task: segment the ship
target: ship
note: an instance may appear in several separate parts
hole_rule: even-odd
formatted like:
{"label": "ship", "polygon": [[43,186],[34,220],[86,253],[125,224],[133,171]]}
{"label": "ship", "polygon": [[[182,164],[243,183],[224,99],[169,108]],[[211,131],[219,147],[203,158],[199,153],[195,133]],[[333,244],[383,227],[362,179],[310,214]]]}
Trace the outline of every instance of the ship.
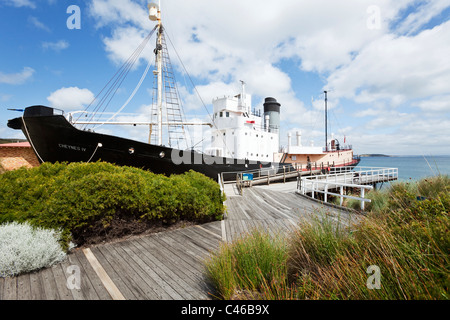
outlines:
{"label": "ship", "polygon": [[[271,170],[276,173],[285,166],[291,166],[298,170],[310,170],[312,166],[318,166],[324,170],[339,166],[355,167],[360,159],[353,157],[352,148],[342,148],[334,137],[330,142],[326,136],[325,148],[301,145],[298,134],[297,145],[291,145],[290,138],[287,148],[280,148],[280,116],[281,104],[273,97],[264,98],[263,111],[252,108],[251,95],[246,93],[244,80],[240,94],[218,98],[212,100],[213,110],[210,122],[202,123],[187,122],[183,118],[165,39],[165,32],[161,19],[161,12],[158,4],[152,3],[148,6],[150,20],[157,23],[144,41],[148,42],[152,35],[156,33],[154,80],[156,84],[155,89],[155,103],[152,103],[152,118],[150,122],[116,122],[114,117],[127,105],[129,100],[112,116],[107,120],[96,120],[93,115],[86,122],[87,110],[83,117],[55,108],[42,105],[36,105],[25,108],[21,117],[17,117],[8,121],[8,127],[22,131],[29,142],[40,163],[49,162],[90,162],[103,161],[122,166],[130,166],[149,170],[158,174],[181,174],[190,170],[198,172],[218,181],[223,173],[244,172],[261,169]],[[149,138],[147,142],[96,132],[88,125],[144,125],[149,126]],[[210,146],[204,150],[197,150],[192,147],[179,147],[187,126],[210,126]],[[121,79],[117,77],[101,99],[97,95],[96,100],[103,102],[111,99],[108,95],[118,90],[115,85],[121,83]],[[131,67],[129,59],[116,74],[120,77],[126,74]],[[169,137],[163,141],[163,128],[167,128]],[[135,52],[132,61],[138,60]],[[149,63],[143,76],[147,74]],[[141,43],[139,52],[143,51]]]}

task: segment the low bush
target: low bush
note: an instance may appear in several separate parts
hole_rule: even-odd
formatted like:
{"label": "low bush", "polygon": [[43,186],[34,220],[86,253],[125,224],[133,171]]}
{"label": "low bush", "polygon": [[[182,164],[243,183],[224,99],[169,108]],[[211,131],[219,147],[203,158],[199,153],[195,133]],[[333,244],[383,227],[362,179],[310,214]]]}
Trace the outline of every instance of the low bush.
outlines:
{"label": "low bush", "polygon": [[223,202],[224,196],[216,182],[199,173],[191,171],[181,175],[166,176],[135,168],[117,166],[102,162],[95,163],[59,163],[53,164],[45,163],[34,169],[21,169],[0,175],[0,223],[16,221],[29,223],[39,227],[62,230],[63,247],[72,239],[76,244],[83,244],[91,234],[97,234],[108,229],[113,221],[118,219],[140,221],[144,223],[159,221],[169,224],[182,220],[201,222],[222,219],[224,210]]}
{"label": "low bush", "polygon": [[281,235],[276,236],[272,236],[265,232],[255,228],[250,234],[230,244],[222,244],[218,253],[211,255],[207,262],[207,271],[210,278],[218,290],[221,298],[228,299],[254,299],[258,298],[269,299],[280,299],[289,298],[281,295],[289,291],[285,290],[287,270],[286,268],[287,250],[284,239]]}
{"label": "low bush", "polygon": [[16,222],[12,222],[0,225],[0,250],[1,254],[0,265],[0,277],[15,276],[19,274],[50,266],[61,261],[66,257],[66,253],[62,249],[59,243],[60,235],[58,231],[33,227],[27,223],[20,224]]}

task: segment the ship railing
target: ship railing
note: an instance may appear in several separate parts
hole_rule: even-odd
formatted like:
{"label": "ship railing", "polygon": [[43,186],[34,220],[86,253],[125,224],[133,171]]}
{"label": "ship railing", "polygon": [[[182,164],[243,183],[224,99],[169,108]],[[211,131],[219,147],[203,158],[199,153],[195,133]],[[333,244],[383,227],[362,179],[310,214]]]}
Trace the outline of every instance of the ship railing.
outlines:
{"label": "ship railing", "polygon": [[345,151],[352,150],[352,145],[339,145],[339,148],[338,146],[330,147],[325,148],[325,147],[322,148],[323,152],[328,152]]}
{"label": "ship railing", "polygon": [[[322,193],[324,198],[324,202],[327,202],[329,196],[335,196],[340,198],[340,205],[342,205],[344,198],[348,198],[358,200],[361,202],[361,210],[364,210],[364,203],[371,200],[364,197],[366,189],[373,189],[373,184],[396,180],[398,179],[398,168],[364,167],[342,167],[334,168],[336,171],[330,174],[302,177],[298,179],[297,186],[297,193],[304,195],[310,194],[310,197],[315,199],[317,193]],[[351,188],[360,189],[360,196],[351,196],[344,194],[344,188]],[[335,190],[339,190],[339,193],[331,192]]]}

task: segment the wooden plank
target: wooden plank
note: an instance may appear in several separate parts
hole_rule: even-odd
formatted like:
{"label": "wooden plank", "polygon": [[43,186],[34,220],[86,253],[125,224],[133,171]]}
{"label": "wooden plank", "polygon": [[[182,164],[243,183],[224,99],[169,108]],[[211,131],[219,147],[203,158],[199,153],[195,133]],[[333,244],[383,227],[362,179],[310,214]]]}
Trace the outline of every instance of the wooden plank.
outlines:
{"label": "wooden plank", "polygon": [[[154,297],[149,297],[149,299],[155,299],[162,300],[173,299],[166,291],[164,281],[151,267],[146,259],[146,257],[142,250],[141,251],[135,243],[139,240],[135,240],[127,246],[126,250],[134,252],[133,258],[137,264],[141,267],[142,271],[145,275],[144,280],[153,291],[154,293]],[[161,286],[160,284],[164,284]]]}
{"label": "wooden plank", "polygon": [[205,228],[199,225],[196,226],[196,227],[212,236],[213,237],[217,238],[217,239],[221,240],[222,236]]}
{"label": "wooden plank", "polygon": [[197,235],[198,238],[204,241],[204,243],[208,245],[209,247],[208,251],[215,250],[213,249],[217,248],[220,242],[220,237],[211,237],[209,233],[205,232],[205,230],[198,227],[190,227],[192,228],[187,228],[187,231],[191,231],[192,233]]}
{"label": "wooden plank", "polygon": [[225,220],[222,220],[221,222],[221,226],[222,240],[223,242],[227,242],[227,236],[225,224]]}
{"label": "wooden plank", "polygon": [[[184,260],[179,258],[178,256],[182,255],[181,248],[175,258],[172,253],[166,249],[162,249],[161,243],[157,241],[164,236],[159,236],[154,239],[149,245],[149,249],[160,262],[166,267],[168,271],[172,272],[175,282],[180,286],[190,295],[194,298],[199,298],[200,294],[198,289],[195,288],[199,278],[192,269]],[[205,296],[203,294],[200,295]]]}
{"label": "wooden plank", "polygon": [[32,272],[29,274],[30,280],[30,300],[45,300],[46,298],[45,293],[43,289],[42,280],[39,271],[34,271],[36,272]]}
{"label": "wooden plank", "polygon": [[183,255],[180,250],[174,254],[174,250],[163,249],[162,243],[158,241],[160,237],[154,237],[152,242],[153,246],[149,246],[149,249],[157,255],[159,261],[163,261],[163,263],[176,277],[174,280],[188,292],[192,297],[196,299],[201,299],[206,297],[205,293],[201,291],[198,284],[201,279],[199,279],[198,274],[195,273],[190,264],[187,263],[182,259],[179,258]]}
{"label": "wooden plank", "polygon": [[235,230],[235,234],[236,236],[240,236],[243,232],[242,233],[241,221],[243,220],[235,220],[234,219],[233,224]]}
{"label": "wooden plank", "polygon": [[80,273],[79,275],[80,277],[80,287],[79,289],[75,288],[75,287],[71,289],[67,287],[68,283],[68,279],[72,276],[72,274],[68,272],[68,268],[74,264],[70,263],[69,259],[65,259],[67,260],[62,261],[60,265],[62,272],[65,277],[66,285],[67,288],[70,292],[74,300],[85,300],[85,298],[82,291],[82,277],[86,277],[82,272],[82,268],[78,265],[77,265],[79,269]]}
{"label": "wooden plank", "polygon": [[4,300],[4,295],[3,291],[4,287],[4,281],[5,281],[3,277],[0,277],[0,301],[3,300]]}
{"label": "wooden plank", "polygon": [[[194,281],[203,281],[204,277],[205,269],[204,261],[209,258],[209,256],[197,257],[190,256],[184,249],[184,245],[180,245],[177,247],[172,247],[168,248],[164,254],[170,259],[175,260],[177,265],[184,265],[185,274]],[[162,238],[156,240],[164,242],[166,237]]]}
{"label": "wooden plank", "polygon": [[143,238],[133,242],[133,243],[143,254],[142,258],[145,256],[146,261],[149,266],[153,271],[152,276],[171,298],[177,300],[181,300],[186,299],[185,296],[186,295],[190,296],[171,278],[172,274],[170,272],[166,272],[166,267],[158,259],[149,249],[149,244],[152,242],[142,242]]}
{"label": "wooden plank", "polygon": [[227,219],[236,219],[240,217],[240,213],[241,209],[240,209],[238,204],[241,199],[242,199],[240,196],[239,198],[235,198],[231,199],[229,203],[227,203],[227,207],[228,211]]}
{"label": "wooden plank", "polygon": [[186,259],[190,258],[189,259],[194,262],[201,260],[205,255],[205,251],[192,243],[191,239],[179,232],[179,233],[164,234],[164,237],[159,237],[157,238],[165,242],[164,247],[181,247],[185,255]]}
{"label": "wooden plank", "polygon": [[155,237],[153,240],[157,243],[169,253],[173,255],[175,258],[183,260],[187,264],[187,268],[193,273],[201,278],[201,274],[204,270],[202,262],[203,258],[203,254],[194,254],[190,247],[190,243],[186,241],[176,241],[176,236],[166,235],[167,236]]}
{"label": "wooden plank", "polygon": [[31,298],[31,291],[30,276],[28,273],[22,275],[17,278],[17,299],[20,300],[30,300]]}
{"label": "wooden plank", "polygon": [[234,239],[238,237],[239,235],[238,229],[237,228],[237,224],[236,226],[238,220],[233,220],[231,221],[230,222],[230,227],[232,235],[232,239]]}
{"label": "wooden plank", "polygon": [[202,227],[211,231],[215,233],[220,235],[221,231],[221,222],[222,220],[218,221],[207,223],[201,225]]}
{"label": "wooden plank", "polygon": [[40,273],[42,281],[41,283],[44,290],[46,299],[49,300],[59,300],[60,298],[57,287],[51,268],[45,268],[40,271]]}
{"label": "wooden plank", "polygon": [[201,236],[196,228],[187,228],[179,231],[181,232],[180,233],[188,237],[194,243],[199,247],[205,249],[203,250],[207,253],[214,249],[214,248],[218,247],[219,241],[207,239]]}
{"label": "wooden plank", "polygon": [[61,300],[73,300],[73,296],[71,291],[70,290],[67,286],[67,279],[65,275],[65,271],[62,269],[61,264],[57,264],[52,267],[51,270],[53,274],[57,288],[60,299]]}
{"label": "wooden plank", "polygon": [[245,234],[248,234],[252,231],[249,229],[249,225],[248,221],[244,220],[242,220],[241,223],[242,223]]}
{"label": "wooden plank", "polygon": [[[253,211],[253,215],[255,219],[265,219],[272,214],[270,213],[271,209],[267,207],[269,206],[267,202],[262,196],[257,193],[257,188],[253,188],[249,198],[248,200],[248,204],[249,210]],[[271,208],[270,204],[269,202],[269,205]]]}
{"label": "wooden plank", "polygon": [[157,299],[158,295],[152,287],[155,282],[149,281],[150,284],[146,281],[151,279],[147,274],[146,269],[141,269],[145,266],[139,262],[142,260],[138,257],[143,253],[138,252],[134,252],[128,247],[132,246],[131,241],[117,243],[113,246],[109,246],[110,253],[117,251],[114,255],[115,263],[117,265],[121,265],[123,270],[127,273],[126,278],[130,289],[134,292],[138,299],[144,300],[153,299]]}
{"label": "wooden plank", "polygon": [[226,221],[225,222],[225,226],[227,237],[227,242],[231,242],[233,241],[232,236],[232,232],[230,224],[232,220],[228,220]]}
{"label": "wooden plank", "polygon": [[68,263],[79,266],[80,270],[81,282],[81,293],[85,300],[111,300],[111,297],[97,275],[82,251],[83,250],[76,250],[75,252],[68,255]]}
{"label": "wooden plank", "polygon": [[108,275],[103,267],[90,249],[87,248],[82,250],[87,259],[108,292],[113,300],[125,300],[125,298]]}
{"label": "wooden plank", "polygon": [[[184,265],[185,272],[186,276],[197,282],[203,281],[204,277],[205,267],[203,261],[210,256],[203,251],[200,251],[196,245],[191,242],[189,238],[183,239],[174,234],[172,237],[160,236],[155,239],[160,244],[159,248],[163,248],[163,243],[171,242],[174,245],[166,246],[165,252],[161,252],[162,256],[165,256],[168,261],[172,261],[179,266]],[[198,251],[197,255],[190,254],[189,251]]]}
{"label": "wooden plank", "polygon": [[193,297],[190,293],[185,290],[182,283],[180,285],[180,278],[170,270],[169,266],[172,262],[167,261],[162,253],[165,249],[157,250],[162,248],[155,236],[150,238],[140,239],[140,242],[134,243],[136,246],[136,250],[140,250],[145,252],[144,261],[148,264],[152,271],[152,277],[158,282],[161,287],[165,289],[166,294],[169,294],[171,299],[185,299],[188,297]]}
{"label": "wooden plank", "polygon": [[124,297],[128,300],[137,300],[142,299],[142,293],[140,289],[136,289],[135,284],[128,275],[129,270],[128,266],[124,266],[117,261],[114,250],[113,253],[110,252],[109,247],[117,244],[107,244],[92,248],[93,252],[98,259],[101,264],[104,268],[106,272],[110,277],[112,281],[117,287]]}
{"label": "wooden plank", "polygon": [[8,277],[4,278],[4,283],[3,294],[4,300],[17,300],[17,278],[15,277]]}

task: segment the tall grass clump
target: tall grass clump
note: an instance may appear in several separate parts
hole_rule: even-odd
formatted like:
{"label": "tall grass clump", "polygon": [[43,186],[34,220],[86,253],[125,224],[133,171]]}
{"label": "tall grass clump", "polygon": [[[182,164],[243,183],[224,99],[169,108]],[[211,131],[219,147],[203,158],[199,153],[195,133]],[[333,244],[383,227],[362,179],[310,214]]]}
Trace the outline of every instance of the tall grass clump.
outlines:
{"label": "tall grass clump", "polygon": [[65,259],[66,253],[61,247],[59,242],[60,238],[60,232],[53,230],[33,227],[27,223],[22,223],[13,222],[0,225],[0,251],[1,255],[0,264],[0,277],[15,276],[19,274],[50,266]]}
{"label": "tall grass clump", "polygon": [[286,298],[285,293],[290,291],[285,290],[287,270],[286,268],[287,250],[284,238],[280,235],[271,235],[258,229],[255,229],[247,235],[231,243],[222,244],[218,252],[211,255],[206,263],[208,276],[217,289],[218,295],[224,299],[282,299]]}

